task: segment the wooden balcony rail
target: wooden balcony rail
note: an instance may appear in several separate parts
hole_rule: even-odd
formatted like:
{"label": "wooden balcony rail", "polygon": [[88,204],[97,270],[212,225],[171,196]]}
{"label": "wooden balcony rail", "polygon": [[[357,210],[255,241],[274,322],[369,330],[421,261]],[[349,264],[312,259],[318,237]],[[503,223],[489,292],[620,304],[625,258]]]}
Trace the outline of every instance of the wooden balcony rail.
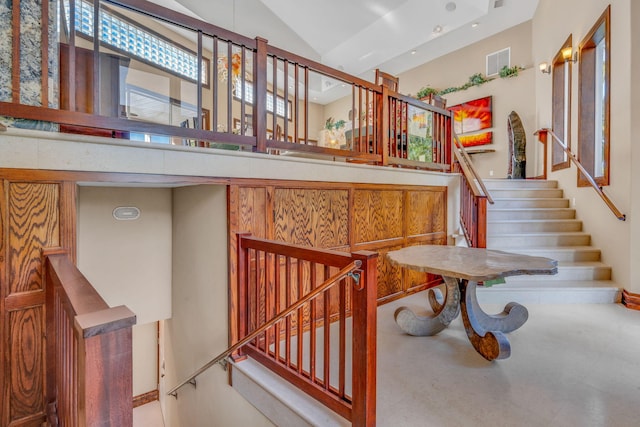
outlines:
{"label": "wooden balcony rail", "polygon": [[48,403],[47,420],[49,426],[95,426],[100,425],[131,426],[133,421],[132,368],[132,327],[136,321],[135,315],[124,306],[110,308],[65,254],[58,251],[43,251],[46,288],[47,336],[46,397]]}
{"label": "wooden balcony rail", "polygon": [[[376,360],[377,254],[365,251],[346,253],[305,247],[256,238],[246,234],[238,234],[238,267],[237,314],[238,336],[253,338],[233,356],[237,361],[249,355],[331,409],[358,426],[375,426],[376,402]],[[355,264],[361,265],[357,282],[350,276],[345,277],[345,268]],[[291,312],[285,319],[278,320],[277,312]],[[334,286],[328,286],[333,279],[339,279]],[[348,375],[350,365],[352,374]]]}
{"label": "wooden balcony rail", "polygon": [[[19,64],[19,43],[14,43],[11,91],[14,95],[9,102],[0,102],[0,115],[36,121],[39,125],[62,131],[195,147],[223,148],[277,154],[296,152],[329,158],[340,157],[357,162],[450,171],[450,112],[399,94],[381,86],[275,47],[260,37],[251,39],[143,0],[102,0],[92,3],[85,0],[71,0],[67,3],[69,17],[81,10],[82,20],[67,19],[66,7],[49,10],[49,2],[42,2],[42,17],[62,14],[63,30],[59,39],[49,39],[48,21],[44,19],[41,28],[43,42],[39,102],[23,103],[20,95],[22,84]],[[180,39],[182,44],[174,46],[191,58],[194,71],[187,75],[150,62],[154,53],[131,53],[114,41],[98,39],[117,30],[93,25],[93,34],[82,22],[114,22],[128,18],[135,27],[154,36],[157,21],[164,22],[163,31],[177,30],[168,37],[158,36],[157,40]],[[348,102],[349,119],[338,138],[330,138],[321,128],[327,118],[319,112],[321,105],[312,103],[314,95],[330,89]],[[186,88],[159,94],[154,86],[146,87],[144,81],[166,81],[171,88]],[[425,135],[419,137],[410,133],[415,118],[423,120]],[[52,87],[60,91],[51,95],[47,77],[50,73],[60,80]],[[20,26],[13,29],[13,40],[20,40]],[[21,13],[18,3],[13,2],[14,17]],[[145,104],[154,106],[151,112],[144,109]],[[55,52],[60,52],[57,58],[48,57]],[[57,45],[47,49],[46,42]]]}
{"label": "wooden balcony rail", "polygon": [[566,154],[567,156],[585,178],[607,206],[616,217],[618,219],[622,221],[626,221],[626,215],[621,212],[610,198],[603,192],[602,188],[594,179],[577,158],[566,144],[550,129],[539,129],[536,133],[541,141],[547,141],[547,135],[551,135],[553,142],[559,146]]}
{"label": "wooden balcony rail", "polygon": [[486,244],[487,202],[493,204],[494,202],[482,179],[477,172],[469,155],[460,141],[456,134],[454,136],[454,170],[461,173],[460,204],[460,220],[462,229],[466,239],[470,247],[485,248]]}

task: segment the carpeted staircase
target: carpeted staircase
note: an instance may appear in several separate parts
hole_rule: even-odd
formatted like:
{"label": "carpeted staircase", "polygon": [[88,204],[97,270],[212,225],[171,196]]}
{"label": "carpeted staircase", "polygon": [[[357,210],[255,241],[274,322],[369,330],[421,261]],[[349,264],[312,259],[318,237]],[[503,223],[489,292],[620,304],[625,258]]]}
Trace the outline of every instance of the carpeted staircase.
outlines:
{"label": "carpeted staircase", "polygon": [[489,303],[502,303],[512,301],[535,303],[611,303],[619,301],[621,290],[611,279],[611,267],[601,262],[600,249],[591,246],[590,235],[582,231],[582,222],[576,218],[576,210],[570,207],[570,200],[563,198],[563,191],[558,188],[556,181],[491,179],[484,181],[496,204],[488,205],[487,222],[487,248],[550,258],[558,260],[558,274],[553,276],[515,276],[507,278],[505,283],[478,291],[479,300]]}

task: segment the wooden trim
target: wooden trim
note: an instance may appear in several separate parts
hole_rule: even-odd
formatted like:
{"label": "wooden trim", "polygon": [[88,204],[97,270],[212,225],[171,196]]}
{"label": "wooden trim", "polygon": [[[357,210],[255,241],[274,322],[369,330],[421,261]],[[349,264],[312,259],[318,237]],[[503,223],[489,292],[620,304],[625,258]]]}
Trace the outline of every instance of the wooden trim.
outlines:
{"label": "wooden trim", "polygon": [[626,307],[633,310],[640,310],[640,294],[631,293],[626,290],[623,290],[622,295],[622,299],[621,303]]}
{"label": "wooden trim", "polygon": [[[573,44],[571,33],[553,59],[552,68],[552,128],[556,127],[558,114],[562,114],[563,119],[561,123],[563,135],[566,127],[567,141],[564,141],[567,147],[571,148],[571,129],[572,93],[572,78],[573,62],[564,60],[562,52],[565,48],[572,48]],[[560,149],[555,144],[551,144],[551,171],[555,171],[565,169],[570,167],[570,159],[556,162],[558,157],[564,155],[564,151]],[[561,87],[557,86],[556,68],[562,68],[562,83]],[[564,102],[568,103],[568,115],[565,122],[564,111]],[[547,160],[547,144],[545,146],[545,163],[544,167],[546,180]],[[565,90],[565,79],[568,86],[567,99],[564,98]],[[559,105],[557,97],[560,96],[563,104]],[[539,137],[539,141],[542,142],[542,137]],[[554,133],[559,134],[555,129]],[[544,142],[546,144],[546,138]]]}
{"label": "wooden trim", "polygon": [[156,389],[133,397],[133,409],[143,405],[159,400],[159,391]]}
{"label": "wooden trim", "polygon": [[[603,130],[605,139],[604,148],[604,168],[603,175],[598,177],[593,176],[593,180],[601,187],[609,185],[610,157],[610,137],[611,71],[611,33],[610,4],[607,7],[581,42],[579,48],[579,85],[578,108],[578,158],[588,172],[594,176],[593,165],[591,161],[595,155],[591,148],[595,150],[594,143],[594,126],[591,109],[594,103],[589,101],[594,97],[595,67],[591,68],[587,66],[595,60],[596,38],[605,37],[605,81],[604,117]],[[590,184],[588,179],[581,172],[577,170],[577,187],[584,187]],[[599,30],[602,25],[606,27],[603,35]]]}

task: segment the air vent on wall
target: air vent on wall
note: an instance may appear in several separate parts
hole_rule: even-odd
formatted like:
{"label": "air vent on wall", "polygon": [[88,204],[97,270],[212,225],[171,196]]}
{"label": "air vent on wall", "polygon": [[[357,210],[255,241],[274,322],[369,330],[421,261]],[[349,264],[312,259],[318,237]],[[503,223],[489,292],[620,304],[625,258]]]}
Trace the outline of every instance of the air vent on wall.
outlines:
{"label": "air vent on wall", "polygon": [[494,8],[499,8],[503,6],[504,4],[504,0],[495,0],[494,3]]}
{"label": "air vent on wall", "polygon": [[504,66],[510,67],[510,48],[506,48],[504,49],[487,55],[486,60],[486,75],[488,76],[497,75]]}

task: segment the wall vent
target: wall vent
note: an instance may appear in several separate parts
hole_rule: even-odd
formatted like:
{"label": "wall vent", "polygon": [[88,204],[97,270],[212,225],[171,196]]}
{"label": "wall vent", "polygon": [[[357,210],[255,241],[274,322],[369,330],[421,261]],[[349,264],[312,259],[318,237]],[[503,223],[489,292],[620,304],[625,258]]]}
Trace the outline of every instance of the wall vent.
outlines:
{"label": "wall vent", "polygon": [[504,4],[504,0],[495,0],[494,3],[494,8],[499,8],[503,6]]}
{"label": "wall vent", "polygon": [[506,48],[499,51],[490,54],[486,56],[486,76],[492,76],[497,75],[504,66],[510,67],[510,48]]}

